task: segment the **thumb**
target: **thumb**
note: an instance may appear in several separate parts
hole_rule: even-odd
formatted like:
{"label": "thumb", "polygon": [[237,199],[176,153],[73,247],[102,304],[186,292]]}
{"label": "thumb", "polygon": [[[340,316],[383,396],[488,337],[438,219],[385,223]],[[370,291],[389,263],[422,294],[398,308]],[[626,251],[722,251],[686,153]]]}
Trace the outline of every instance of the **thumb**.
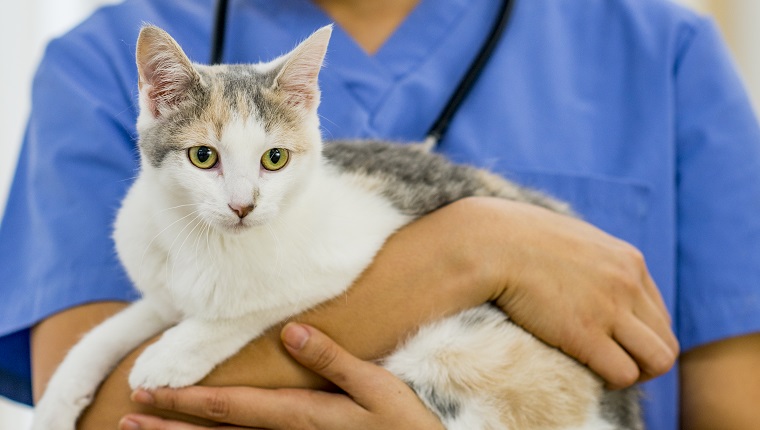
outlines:
{"label": "thumb", "polygon": [[286,349],[300,364],[329,380],[339,387],[360,403],[362,398],[369,400],[369,395],[378,387],[373,387],[372,381],[387,380],[394,377],[384,369],[374,364],[362,360],[352,355],[322,332],[309,325],[294,323],[288,323],[281,332],[281,338]]}

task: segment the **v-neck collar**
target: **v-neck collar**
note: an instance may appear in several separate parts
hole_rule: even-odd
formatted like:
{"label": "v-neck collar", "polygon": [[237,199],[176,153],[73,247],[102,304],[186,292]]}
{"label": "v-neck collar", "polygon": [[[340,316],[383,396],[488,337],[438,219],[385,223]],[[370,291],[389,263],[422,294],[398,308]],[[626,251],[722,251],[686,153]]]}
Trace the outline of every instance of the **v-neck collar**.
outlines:
{"label": "v-neck collar", "polygon": [[[340,76],[360,103],[369,111],[373,111],[382,99],[382,95],[409,72],[416,69],[435,49],[467,7],[469,0],[422,0],[400,24],[373,56],[369,54],[361,48],[353,38],[337,24],[334,29],[327,58],[327,66]],[[326,12],[309,0],[278,0],[280,11],[277,15],[283,25],[291,32],[302,39],[306,37],[315,29],[333,22]]]}
{"label": "v-neck collar", "polygon": [[[339,26],[335,26],[327,55],[325,68],[320,75],[320,84],[330,96],[322,99],[324,112],[331,112],[323,118],[326,138],[353,137],[375,138],[382,137],[400,140],[421,139],[440,111],[486,36],[499,3],[492,0],[421,0],[374,55],[369,55]],[[258,33],[256,38],[267,38],[286,51],[294,46],[287,45],[306,38],[317,28],[333,23],[331,18],[310,0],[258,0],[250,13],[263,13],[288,35],[284,38],[278,31],[267,35],[266,28],[251,30]]]}

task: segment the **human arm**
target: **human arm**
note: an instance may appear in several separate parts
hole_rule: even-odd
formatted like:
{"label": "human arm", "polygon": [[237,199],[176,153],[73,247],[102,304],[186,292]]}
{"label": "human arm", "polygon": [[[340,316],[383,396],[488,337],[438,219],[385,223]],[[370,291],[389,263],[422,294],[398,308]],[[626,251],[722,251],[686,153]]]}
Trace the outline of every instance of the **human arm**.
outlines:
{"label": "human arm", "polygon": [[680,416],[682,429],[754,429],[760,421],[758,401],[760,394],[760,324],[758,307],[760,286],[760,219],[757,215],[760,208],[760,125],[730,56],[714,23],[706,21],[698,25],[685,47],[677,68],[676,92],[679,162],[678,180],[679,186],[679,317],[677,323],[685,350],[680,359]]}
{"label": "human arm", "polygon": [[719,341],[695,348],[683,354],[680,361],[681,395],[681,428],[685,430],[719,429],[732,430],[755,429],[760,421],[760,409],[757,404],[760,393],[760,334],[751,334]]}
{"label": "human arm", "polygon": [[[631,247],[582,222],[523,204],[494,199],[474,198],[454,203],[407,226],[389,240],[368,269],[348,293],[302,316],[298,320],[318,327],[361,359],[377,357],[393,349],[398,340],[425,321],[494,300],[517,321],[539,337],[585,362],[616,385],[625,385],[638,379],[640,368],[646,369],[645,375],[657,375],[669,369],[676,355],[677,345],[669,329],[668,318],[655,287],[646,282],[648,275],[639,254]],[[246,385],[264,387],[324,387],[324,381],[307,372],[290,359],[280,345],[276,327],[216,369],[201,383],[209,385]],[[113,427],[120,417],[132,410],[125,378],[139,349],[122,362],[103,385],[91,408],[81,420],[81,429]],[[36,330],[33,336],[33,356],[35,361],[46,353],[49,338],[61,335],[52,321]],[[624,346],[626,336],[638,332],[633,338],[646,341]],[[50,374],[49,370],[35,367],[35,375]],[[626,353],[626,348],[633,351],[635,360]],[[517,269],[538,267],[543,270]]]}
{"label": "human arm", "polygon": [[[138,391],[132,396],[136,401],[175,411],[194,413],[200,416],[238,426],[229,428],[261,428],[370,429],[404,428],[411,429],[442,429],[441,422],[422,403],[411,389],[399,379],[378,365],[357,359],[313,327],[297,324],[287,324],[280,335],[286,349],[299,363],[339,386],[346,394],[298,389],[281,389],[271,390],[249,387],[190,387],[178,390],[161,389],[150,392]],[[120,428],[126,430],[190,430],[200,428],[184,423],[143,415],[130,415],[121,420]]]}

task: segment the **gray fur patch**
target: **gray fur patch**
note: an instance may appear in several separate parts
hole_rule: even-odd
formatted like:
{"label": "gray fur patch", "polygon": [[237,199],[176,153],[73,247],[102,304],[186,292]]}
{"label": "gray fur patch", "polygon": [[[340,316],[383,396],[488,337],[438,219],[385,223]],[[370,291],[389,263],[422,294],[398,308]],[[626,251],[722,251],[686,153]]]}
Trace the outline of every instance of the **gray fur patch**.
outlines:
{"label": "gray fur patch", "polygon": [[[490,314],[485,313],[482,311],[483,307],[478,307],[464,312],[460,312],[456,317],[464,328],[477,328],[481,326],[489,320]],[[500,312],[498,314],[503,317],[503,320],[506,320],[506,316]]]}
{"label": "gray fur patch", "polygon": [[637,387],[631,387],[622,390],[612,391],[608,390],[603,393],[600,403],[600,407],[603,418],[612,424],[618,429],[633,430],[644,430],[641,414],[640,399],[641,396],[640,391]]}
{"label": "gray fur patch", "polygon": [[408,382],[407,383],[428,406],[430,409],[440,417],[442,421],[455,420],[460,414],[462,406],[457,400],[448,396],[440,396],[433,387],[427,388],[418,387]]}
{"label": "gray fur patch", "polygon": [[375,141],[337,141],[326,144],[324,151],[324,155],[328,162],[344,172],[371,178],[376,190],[391,201],[402,213],[413,216],[421,216],[462,198],[474,196],[489,196],[527,202],[565,213],[567,212],[566,206],[534,191],[523,188],[503,179],[473,167],[454,164],[438,154],[424,152],[415,145],[401,145]]}
{"label": "gray fur patch", "polygon": [[224,100],[237,112],[256,112],[258,119],[263,123],[265,132],[271,132],[274,128],[283,126],[287,124],[295,124],[299,119],[292,110],[278,102],[276,93],[271,90],[279,69],[272,70],[264,73],[258,71],[247,65],[231,65],[226,67],[224,71],[216,74],[215,78],[221,82]]}

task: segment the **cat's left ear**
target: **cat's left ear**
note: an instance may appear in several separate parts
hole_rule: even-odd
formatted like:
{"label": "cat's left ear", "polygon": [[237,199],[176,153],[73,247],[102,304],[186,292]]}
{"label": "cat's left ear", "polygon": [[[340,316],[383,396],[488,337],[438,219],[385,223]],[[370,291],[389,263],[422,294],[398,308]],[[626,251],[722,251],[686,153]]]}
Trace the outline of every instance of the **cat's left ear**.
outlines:
{"label": "cat's left ear", "polygon": [[274,81],[273,89],[283,93],[285,102],[289,106],[303,109],[309,112],[316,109],[319,103],[320,95],[318,84],[318,75],[322,66],[332,31],[332,24],[319,29],[299,45],[287,56]]}

